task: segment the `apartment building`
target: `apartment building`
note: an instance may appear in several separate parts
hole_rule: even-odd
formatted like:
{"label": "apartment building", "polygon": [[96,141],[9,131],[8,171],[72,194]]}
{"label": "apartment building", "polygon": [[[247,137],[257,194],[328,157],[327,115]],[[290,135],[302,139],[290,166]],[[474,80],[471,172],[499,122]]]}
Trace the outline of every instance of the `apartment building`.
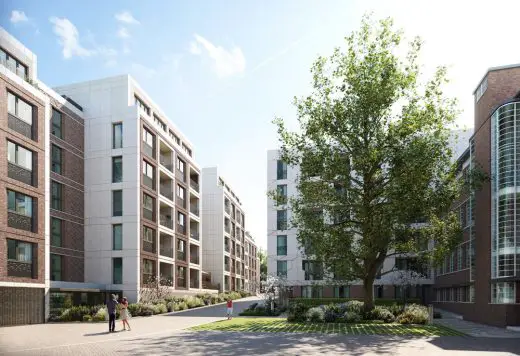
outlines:
{"label": "apartment building", "polygon": [[[358,281],[347,282],[335,279],[324,271],[323,265],[304,252],[297,240],[297,229],[292,227],[290,223],[292,218],[291,211],[287,205],[279,205],[274,199],[267,199],[267,259],[268,275],[280,277],[290,290],[291,297],[318,298],[326,297],[347,298],[363,298],[364,294],[362,282]],[[416,257],[409,255],[396,255],[387,258],[384,262],[381,271],[374,284],[374,298],[401,299],[406,292],[406,298],[417,298],[427,302],[431,300],[431,286],[433,282],[433,276],[432,269],[419,263]],[[299,172],[298,167],[290,167],[281,160],[279,150],[268,150],[267,155],[267,191],[277,191],[279,195],[294,196],[298,193],[296,183]],[[408,273],[415,270],[416,274]]]}
{"label": "apartment building", "polygon": [[192,146],[134,79],[127,75],[114,77],[63,86],[55,89],[61,94],[71,98],[82,107],[85,125],[85,187],[85,281],[106,285],[109,290],[118,290],[132,301],[138,301],[142,289],[155,282],[180,292],[199,291],[201,287],[200,190],[200,170],[194,159]]}
{"label": "apartment building", "polygon": [[516,212],[520,203],[520,199],[517,192],[519,183],[518,174],[520,168],[517,163],[520,144],[518,133],[520,129],[520,64],[490,68],[480,81],[474,93],[475,102],[474,117],[474,132],[464,153],[459,158],[459,175],[461,179],[468,179],[467,175],[468,169],[479,168],[491,179],[483,184],[482,188],[464,195],[456,205],[464,232],[463,242],[436,268],[434,298],[438,307],[460,314],[465,319],[500,326],[520,326],[520,239],[518,231],[520,221]]}
{"label": "apartment building", "polygon": [[43,322],[48,315],[50,298],[54,292],[66,288],[70,290],[80,285],[84,287],[84,233],[83,122],[81,108],[45,86],[37,77],[37,57],[4,30],[0,28],[0,72],[1,92],[0,109],[4,118],[0,123],[1,145],[0,151],[5,159],[0,172],[0,183],[4,192],[4,218],[0,220],[0,297],[3,302],[0,311],[0,325],[11,325]]}
{"label": "apartment building", "polygon": [[257,288],[256,284],[252,283],[248,275],[250,271],[253,278],[259,278],[259,273],[255,270],[259,264],[257,260],[257,247],[252,238],[246,236],[246,223],[245,214],[242,208],[242,204],[236,194],[227,182],[219,175],[217,167],[202,168],[202,193],[203,243],[204,249],[202,255],[204,270],[211,273],[211,282],[221,291],[234,291],[245,290],[246,286]]}
{"label": "apartment building", "polygon": [[249,231],[245,231],[244,253],[245,267],[244,280],[244,290],[253,294],[258,294],[260,287],[260,260],[258,256],[257,246],[253,237]]}

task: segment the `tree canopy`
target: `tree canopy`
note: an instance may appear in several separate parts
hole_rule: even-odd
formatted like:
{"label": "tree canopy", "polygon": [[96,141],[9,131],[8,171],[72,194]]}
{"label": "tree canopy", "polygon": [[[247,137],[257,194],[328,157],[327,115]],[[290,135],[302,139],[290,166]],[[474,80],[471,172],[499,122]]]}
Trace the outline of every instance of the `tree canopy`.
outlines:
{"label": "tree canopy", "polygon": [[450,144],[457,114],[456,101],[446,97],[442,89],[447,80],[445,67],[438,67],[431,79],[422,83],[418,57],[422,42],[418,37],[405,44],[400,30],[396,30],[391,19],[373,21],[370,16],[364,16],[360,29],[345,39],[346,49],[337,48],[330,57],[319,57],[312,67],[312,94],[295,100],[300,130],[291,133],[280,118],[275,119],[281,143],[280,159],[299,170],[297,181],[298,195],[283,202],[283,197],[273,194],[280,205],[285,203],[292,213],[292,226],[298,228],[297,239],[308,257],[323,264],[328,273],[344,281],[362,280],[365,288],[365,304],[367,308],[373,307],[373,282],[385,259],[393,253],[415,253],[430,261],[439,260],[459,242],[462,235],[458,215],[451,211],[462,190],[462,183],[457,178],[457,169]]}

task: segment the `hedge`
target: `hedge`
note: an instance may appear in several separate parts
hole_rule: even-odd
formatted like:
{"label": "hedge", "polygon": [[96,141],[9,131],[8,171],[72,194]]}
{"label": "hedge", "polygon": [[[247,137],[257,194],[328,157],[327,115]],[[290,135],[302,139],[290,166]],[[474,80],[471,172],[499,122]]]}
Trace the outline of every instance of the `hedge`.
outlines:
{"label": "hedge", "polygon": [[[363,301],[362,299],[354,298],[289,298],[289,305],[296,303],[300,303],[306,306],[311,307],[319,306],[321,305],[338,304],[346,302],[353,300]],[[393,299],[375,299],[375,305],[388,306],[395,304],[403,304],[403,300]],[[406,300],[407,304],[422,304],[420,299],[415,298],[411,298]]]}

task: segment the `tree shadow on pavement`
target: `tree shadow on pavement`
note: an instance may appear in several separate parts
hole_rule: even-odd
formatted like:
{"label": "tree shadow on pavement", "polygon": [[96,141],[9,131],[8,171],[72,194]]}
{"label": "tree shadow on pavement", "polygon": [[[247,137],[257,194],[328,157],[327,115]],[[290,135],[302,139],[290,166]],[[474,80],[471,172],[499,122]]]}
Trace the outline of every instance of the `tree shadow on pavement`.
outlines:
{"label": "tree shadow on pavement", "polygon": [[[125,354],[139,355],[162,354],[174,353],[179,354],[224,355],[246,355],[250,354],[261,355],[315,354],[320,353],[328,355],[338,354],[360,356],[368,353],[387,354],[395,354],[396,349],[407,339],[402,337],[382,336],[372,336],[360,335],[356,336],[334,335],[315,335],[294,333],[249,333],[227,332],[183,332],[173,336],[150,339],[141,338],[129,341],[125,346]],[[421,350],[419,344],[409,346],[417,349],[418,354]]]}
{"label": "tree shadow on pavement", "polygon": [[444,337],[434,338],[428,342],[443,350],[456,351],[477,351],[484,352],[486,351],[495,354],[499,352],[508,352],[514,355],[520,355],[520,334],[518,338],[495,338],[473,337]]}
{"label": "tree shadow on pavement", "polygon": [[[91,333],[83,334],[83,336],[87,337],[92,336],[96,336],[112,334],[108,331],[102,331],[104,332]],[[117,330],[113,333],[119,333],[120,331],[121,330]]]}

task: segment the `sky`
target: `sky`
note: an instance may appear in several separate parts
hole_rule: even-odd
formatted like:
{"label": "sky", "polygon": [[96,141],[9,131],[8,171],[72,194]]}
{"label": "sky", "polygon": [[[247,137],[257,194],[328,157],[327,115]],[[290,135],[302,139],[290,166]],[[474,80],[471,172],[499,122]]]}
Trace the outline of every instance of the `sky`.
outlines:
{"label": "sky", "polygon": [[202,167],[217,165],[221,174],[240,197],[246,212],[246,226],[262,248],[267,246],[266,150],[279,147],[278,138],[272,119],[282,117],[290,127],[296,127],[296,112],[292,104],[293,98],[310,93],[310,67],[317,57],[330,55],[335,47],[344,46],[344,38],[359,27],[362,15],[372,11],[375,18],[394,17],[396,27],[402,28],[408,40],[419,35],[424,42],[420,59],[426,79],[436,66],[446,65],[451,82],[446,89],[447,94],[458,99],[461,112],[459,122],[462,127],[471,127],[473,123],[473,92],[489,67],[520,63],[520,50],[516,39],[520,1],[404,1],[374,0],[352,1],[341,0],[187,1],[53,1],[3,0],[0,5],[0,24],[38,56],[38,77],[50,87],[128,73],[132,75],[193,144],[195,158]]}

